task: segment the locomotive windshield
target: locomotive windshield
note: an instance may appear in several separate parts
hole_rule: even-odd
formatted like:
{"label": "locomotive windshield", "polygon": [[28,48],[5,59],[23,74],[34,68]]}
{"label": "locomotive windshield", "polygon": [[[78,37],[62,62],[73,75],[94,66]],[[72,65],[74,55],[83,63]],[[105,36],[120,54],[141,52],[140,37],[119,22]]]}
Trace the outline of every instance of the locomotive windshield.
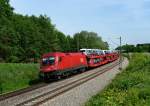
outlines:
{"label": "locomotive windshield", "polygon": [[43,58],[42,60],[42,64],[45,65],[54,65],[55,63],[55,57],[46,57],[48,58]]}

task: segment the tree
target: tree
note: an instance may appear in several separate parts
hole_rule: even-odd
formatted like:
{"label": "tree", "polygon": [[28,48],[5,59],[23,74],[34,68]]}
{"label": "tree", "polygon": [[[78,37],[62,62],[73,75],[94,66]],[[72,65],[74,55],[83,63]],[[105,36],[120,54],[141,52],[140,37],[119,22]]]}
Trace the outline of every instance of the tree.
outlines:
{"label": "tree", "polygon": [[13,8],[9,5],[9,0],[0,0],[0,62],[37,62],[41,55],[48,52],[57,52],[55,51],[62,52],[73,52],[78,50],[78,46],[80,48],[91,48],[108,49],[108,45],[107,42],[103,42],[101,38],[98,34],[94,32],[82,31],[80,33],[76,33],[73,37],[69,36],[70,35],[67,36],[62,32],[56,29],[54,24],[53,26],[50,18],[45,15],[36,16],[32,15],[32,16],[18,14],[13,12]]}
{"label": "tree", "polygon": [[[128,52],[126,53],[131,52],[149,52],[150,44],[137,44],[136,46],[134,45],[125,44],[127,45],[123,45],[122,48],[123,52]],[[120,46],[115,49],[120,50]]]}
{"label": "tree", "polygon": [[10,0],[0,0],[0,18],[5,17],[10,18],[8,17],[12,16],[13,12],[13,8],[10,6],[9,1]]}
{"label": "tree", "polygon": [[88,48],[103,49],[108,49],[108,43],[102,41],[101,37],[100,36],[99,37],[97,33],[93,32],[82,31],[79,33],[74,34],[74,39],[76,46],[77,50],[82,48]]}

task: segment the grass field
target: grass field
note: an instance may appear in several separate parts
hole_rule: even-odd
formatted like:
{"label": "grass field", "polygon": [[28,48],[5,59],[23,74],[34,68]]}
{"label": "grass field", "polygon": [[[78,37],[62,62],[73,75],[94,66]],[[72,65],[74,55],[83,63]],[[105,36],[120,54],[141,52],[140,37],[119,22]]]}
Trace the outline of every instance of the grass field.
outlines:
{"label": "grass field", "polygon": [[0,63],[0,93],[4,93],[16,90],[27,87],[35,83],[36,83],[37,80],[38,82],[38,77],[39,65],[37,64],[31,64],[15,63]]}
{"label": "grass field", "polygon": [[135,53],[137,54],[133,54],[130,59],[130,63],[128,67],[113,80],[112,83],[101,92],[91,98],[85,105],[86,106],[150,106],[150,55],[141,54]]}

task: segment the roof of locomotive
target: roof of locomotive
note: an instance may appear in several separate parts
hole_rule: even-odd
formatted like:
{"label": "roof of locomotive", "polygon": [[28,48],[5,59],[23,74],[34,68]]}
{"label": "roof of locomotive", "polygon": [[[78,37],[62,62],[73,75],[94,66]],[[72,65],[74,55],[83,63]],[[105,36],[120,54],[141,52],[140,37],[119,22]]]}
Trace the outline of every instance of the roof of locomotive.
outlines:
{"label": "roof of locomotive", "polygon": [[41,56],[44,57],[55,56],[59,56],[72,55],[83,55],[83,53],[79,52],[74,52],[70,53],[69,51],[69,53],[57,52],[48,52],[50,53],[46,53]]}
{"label": "roof of locomotive", "polygon": [[42,55],[42,57],[46,57],[53,56],[61,55],[61,56],[65,55],[65,53],[59,52],[48,52],[50,53],[46,53]]}

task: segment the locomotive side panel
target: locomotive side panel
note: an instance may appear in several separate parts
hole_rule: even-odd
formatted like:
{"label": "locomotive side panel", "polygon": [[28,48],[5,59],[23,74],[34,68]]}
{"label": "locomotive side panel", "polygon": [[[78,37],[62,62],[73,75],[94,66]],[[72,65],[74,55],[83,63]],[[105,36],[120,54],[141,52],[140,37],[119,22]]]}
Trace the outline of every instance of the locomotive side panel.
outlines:
{"label": "locomotive side panel", "polygon": [[[51,54],[44,56],[46,55],[42,56],[42,62],[40,63],[43,63],[43,61],[47,64],[41,64],[40,73],[43,77],[46,76],[49,78],[53,76],[57,76],[55,77],[65,75],[66,73],[76,71],[77,69],[84,68],[88,67],[86,59],[86,56],[84,54],[80,53],[49,53]],[[52,58],[53,60],[53,64],[51,64]],[[45,61],[46,59],[46,63]]]}

